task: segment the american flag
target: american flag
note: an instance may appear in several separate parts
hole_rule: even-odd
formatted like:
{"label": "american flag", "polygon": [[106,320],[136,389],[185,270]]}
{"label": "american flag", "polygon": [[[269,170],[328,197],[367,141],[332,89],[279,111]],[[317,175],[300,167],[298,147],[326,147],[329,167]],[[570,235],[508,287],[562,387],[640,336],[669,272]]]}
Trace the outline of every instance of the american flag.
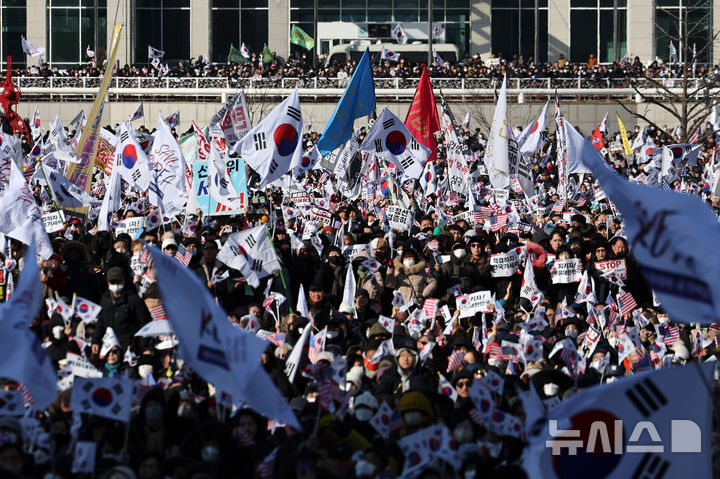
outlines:
{"label": "american flag", "polygon": [[328,380],[322,380],[317,383],[318,396],[317,401],[319,406],[323,409],[330,412],[334,411],[334,405],[332,399],[332,393],[333,385],[332,381]]}
{"label": "american flag", "polygon": [[393,412],[390,418],[389,425],[389,432],[391,433],[402,428],[403,424],[401,412],[397,410],[393,410]]}
{"label": "american flag", "polygon": [[25,180],[28,181],[31,179],[35,172],[36,168],[36,164],[31,158],[30,161],[25,161],[23,167],[23,175]]}
{"label": "american flag", "polygon": [[508,213],[504,213],[490,218],[491,230],[493,232],[497,232],[501,230],[507,226],[508,220]]}
{"label": "american flag", "polygon": [[665,325],[664,328],[665,329],[664,336],[664,341],[668,347],[670,347],[679,340],[679,329],[675,326]]}
{"label": "american flag", "polygon": [[566,203],[566,199],[558,199],[554,204],[552,208],[552,212],[559,213],[563,212]]}
{"label": "american flag", "polygon": [[328,180],[329,176],[330,175],[326,172],[323,172],[320,177],[318,181],[318,184],[323,184]]}
{"label": "american flag", "polygon": [[689,145],[690,144],[694,144],[699,142],[701,134],[700,129],[700,128],[698,127],[691,137],[688,140]]}
{"label": "american flag", "polygon": [[464,356],[464,352],[455,352],[449,356],[448,361],[448,366],[446,372],[447,373],[454,371],[459,368],[462,364],[462,360]]}
{"label": "american flag", "polygon": [[175,255],[175,259],[176,259],[182,264],[187,268],[193,256],[192,251],[187,249],[184,245],[178,245],[178,249]]}
{"label": "american flag", "polygon": [[625,316],[626,314],[630,314],[633,310],[639,307],[630,292],[625,292],[621,290],[619,295],[617,299],[619,307],[619,311],[621,316]]}
{"label": "american flag", "polygon": [[161,320],[166,320],[168,319],[166,313],[162,304],[158,304],[158,305],[151,307],[149,311],[154,321]]}
{"label": "american flag", "polygon": [[311,334],[310,342],[308,351],[308,355],[311,363],[315,364],[320,353],[324,351],[327,330],[325,329],[316,335],[312,333]]}
{"label": "american flag", "polygon": [[494,209],[489,206],[481,206],[480,209],[480,215],[481,219],[485,219],[490,218],[494,213]]}
{"label": "american flag", "polygon": [[147,263],[150,256],[150,252],[148,248],[146,247],[144,247],[141,255],[139,261],[144,264]]}
{"label": "american flag", "polygon": [[476,327],[473,331],[472,342],[474,348],[478,351],[480,351],[482,347],[482,342],[480,338],[480,329]]}
{"label": "american flag", "polygon": [[425,300],[423,307],[423,313],[425,317],[430,319],[434,318],[437,313],[438,305],[439,301],[440,300],[436,299],[429,298]]}
{"label": "american flag", "polygon": [[274,463],[278,452],[278,448],[275,448],[263,461],[258,468],[258,474],[261,479],[268,479],[273,476],[274,468]]}
{"label": "american flag", "polygon": [[482,414],[475,408],[473,408],[469,411],[469,415],[472,421],[476,424],[480,425],[484,425],[484,422]]}
{"label": "american flag", "polygon": [[580,207],[581,207],[587,203],[587,198],[583,197],[585,196],[580,196],[576,202],[577,206]]}
{"label": "american flag", "polygon": [[26,406],[29,405],[33,405],[35,401],[34,400],[28,388],[23,384],[22,383],[18,383],[17,390],[20,391],[23,397]]}
{"label": "american flag", "polygon": [[490,357],[504,361],[507,359],[503,353],[502,347],[496,343],[490,343],[487,347],[487,351]]}
{"label": "american flag", "polygon": [[431,250],[434,251],[438,251],[439,249],[439,241],[437,240],[432,240],[427,243],[427,247]]}

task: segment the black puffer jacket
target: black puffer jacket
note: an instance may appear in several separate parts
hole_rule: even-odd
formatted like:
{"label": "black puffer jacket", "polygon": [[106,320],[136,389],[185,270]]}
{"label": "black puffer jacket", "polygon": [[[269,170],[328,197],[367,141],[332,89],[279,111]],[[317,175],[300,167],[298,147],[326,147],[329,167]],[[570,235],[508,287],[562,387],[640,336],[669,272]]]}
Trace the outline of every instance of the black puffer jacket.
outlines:
{"label": "black puffer jacket", "polygon": [[103,295],[100,301],[101,311],[98,317],[97,325],[91,343],[100,345],[108,327],[112,328],[118,340],[123,351],[132,344],[134,335],[140,328],[151,320],[149,312],[143,301],[136,294],[125,291],[117,298],[112,297],[112,293],[108,290]]}

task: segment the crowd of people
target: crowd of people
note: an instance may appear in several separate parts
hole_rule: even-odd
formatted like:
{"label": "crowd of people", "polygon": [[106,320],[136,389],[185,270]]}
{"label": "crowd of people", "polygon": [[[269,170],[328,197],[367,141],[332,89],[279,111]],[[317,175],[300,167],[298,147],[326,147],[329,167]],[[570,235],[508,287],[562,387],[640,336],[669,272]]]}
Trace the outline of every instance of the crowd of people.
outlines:
{"label": "crowd of people", "polygon": [[[526,58],[522,55],[503,56],[494,54],[486,58],[476,55],[466,56],[454,62],[430,65],[430,75],[435,78],[480,78],[501,79],[506,72],[509,78],[546,79],[630,80],[645,78],[677,78],[683,76],[683,64],[669,63],[658,58],[643,62],[639,57],[627,57],[616,63],[600,64],[594,55],[590,55],[586,61],[570,61],[562,54],[556,59],[537,63],[532,57]],[[235,79],[249,78],[262,79],[301,78],[346,78],[352,75],[358,61],[342,62],[336,61],[326,62],[327,55],[319,56],[317,65],[313,65],[312,55],[304,54],[279,60],[273,52],[272,59],[263,61],[262,54],[252,53],[247,63],[210,63],[205,57],[193,58],[173,64],[153,66],[149,64],[124,65],[116,68],[115,77],[217,77]],[[51,67],[46,64],[39,68],[31,66],[25,69],[16,68],[15,75],[20,76],[61,77],[101,77],[104,70],[92,62],[72,67]],[[373,68],[374,78],[418,78],[426,62],[413,62],[401,57],[399,61],[382,60],[377,53]],[[698,65],[687,72],[689,77],[715,79],[719,72],[717,65]]]}
{"label": "crowd of people", "polygon": [[[66,478],[82,476],[73,470],[76,443],[90,440],[98,445],[92,477],[123,479],[277,478],[385,478],[402,476],[426,479],[533,477],[521,467],[529,432],[525,430],[523,395],[534,390],[548,410],[579,392],[644,371],[716,359],[718,324],[700,330],[671,320],[647,284],[627,240],[622,218],[589,175],[575,179],[561,198],[556,139],[551,129],[539,150],[530,154],[533,201],[512,190],[506,196],[491,188],[483,161],[487,141],[482,131],[458,129],[467,149],[469,192],[477,206],[448,187],[446,138],[438,135],[437,190],[425,196],[415,180],[394,186],[380,177],[356,199],[343,196],[339,178],[319,168],[296,180],[308,203],[328,209],[331,221],[320,221],[279,186],[257,191],[249,175],[250,208],[242,215],[206,216],[199,210],[136,234],[99,231],[95,219],[67,216],[63,230],[49,234],[54,253],[41,264],[40,279],[46,304],[30,324],[59,375],[58,396],[49,410],[27,413],[11,414],[0,407],[0,476],[8,477]],[[203,282],[208,291],[177,291],[177,295],[211,295],[236,328],[270,339],[259,361],[300,422],[300,431],[222,398],[220,384],[209,384],[188,366],[178,348],[178,338],[135,336],[173,298],[161,295],[151,245],[179,261]],[[87,359],[104,378],[131,378],[137,385],[130,420],[123,423],[72,409],[67,367],[70,353]],[[252,286],[242,274],[217,258],[233,234],[264,225],[271,237],[282,270]],[[628,141],[642,145],[628,157],[623,153],[618,132],[603,138],[607,160],[617,172],[634,181],[648,183],[653,161],[647,147],[678,143],[674,130],[634,127]],[[719,213],[717,200],[706,181],[717,151],[712,124],[700,133],[701,153],[669,186],[701,196]],[[5,259],[5,289],[23,274],[25,245],[13,239]],[[127,191],[121,209],[114,212],[114,224],[151,212],[144,195]],[[416,468],[402,439],[430,430],[442,445],[425,450]],[[98,318],[64,317],[58,304],[72,304],[75,295],[100,305]],[[390,223],[388,208],[403,201],[415,218],[406,229]],[[496,425],[472,397],[479,387],[506,420]],[[55,209],[46,185],[36,184],[33,191],[43,212]],[[454,69],[489,75],[478,59],[468,59]],[[294,376],[286,372],[292,351],[307,341]],[[560,263],[575,260],[577,274],[559,277]],[[172,67],[176,74],[198,74],[201,64]],[[522,291],[530,267],[537,288],[529,296]],[[232,66],[207,66],[217,74],[238,73]],[[303,137],[305,150],[318,141],[317,132]],[[6,391],[23,387],[10,378],[2,383]],[[482,298],[479,308],[467,310],[468,298]],[[582,360],[553,352],[570,347]],[[345,295],[351,275],[356,285],[351,298]],[[582,68],[568,64],[544,67],[549,70]],[[298,68],[302,60],[290,60],[283,68]],[[198,319],[169,317],[171,323]],[[635,305],[628,310],[628,292]]]}

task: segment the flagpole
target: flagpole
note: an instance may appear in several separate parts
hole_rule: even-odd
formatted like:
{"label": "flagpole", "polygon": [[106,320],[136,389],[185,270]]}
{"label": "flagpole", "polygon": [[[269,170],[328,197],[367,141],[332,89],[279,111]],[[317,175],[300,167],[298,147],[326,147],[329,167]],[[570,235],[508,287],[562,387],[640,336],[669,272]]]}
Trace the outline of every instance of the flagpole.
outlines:
{"label": "flagpole", "polygon": [[53,190],[48,181],[47,178],[46,174],[44,170],[42,160],[39,160],[38,163],[40,164],[40,168],[51,196],[53,203],[54,206],[56,211],[59,211],[61,208],[58,207],[59,204],[56,199]]}
{"label": "flagpole", "polygon": [[[288,306],[289,308],[290,314],[294,314],[292,305],[291,296],[282,272],[283,268],[282,263],[279,272],[280,278],[287,296]],[[267,234],[268,232],[269,239],[274,251],[276,259],[278,258],[277,252],[274,244],[272,236],[270,236],[270,232],[266,229]]]}

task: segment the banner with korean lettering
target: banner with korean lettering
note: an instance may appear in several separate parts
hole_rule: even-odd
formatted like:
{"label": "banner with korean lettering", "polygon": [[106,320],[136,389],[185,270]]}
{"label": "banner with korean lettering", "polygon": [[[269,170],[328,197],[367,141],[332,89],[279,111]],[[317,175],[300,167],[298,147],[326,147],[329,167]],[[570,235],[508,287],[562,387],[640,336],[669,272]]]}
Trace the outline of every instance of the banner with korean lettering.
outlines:
{"label": "banner with korean lettering", "polygon": [[582,278],[581,259],[577,258],[570,258],[572,259],[558,260],[555,261],[551,270],[551,275],[553,284],[563,284],[579,282]]}
{"label": "banner with korean lettering", "polygon": [[204,215],[232,215],[244,212],[247,206],[247,190],[245,162],[239,158],[232,158],[227,161],[227,166],[233,185],[238,193],[243,203],[242,208],[231,208],[216,201],[209,195],[208,186],[208,178],[207,171],[208,161],[196,160],[193,164],[193,173],[192,194],[188,195],[187,212],[194,214],[197,208],[201,209]]}

